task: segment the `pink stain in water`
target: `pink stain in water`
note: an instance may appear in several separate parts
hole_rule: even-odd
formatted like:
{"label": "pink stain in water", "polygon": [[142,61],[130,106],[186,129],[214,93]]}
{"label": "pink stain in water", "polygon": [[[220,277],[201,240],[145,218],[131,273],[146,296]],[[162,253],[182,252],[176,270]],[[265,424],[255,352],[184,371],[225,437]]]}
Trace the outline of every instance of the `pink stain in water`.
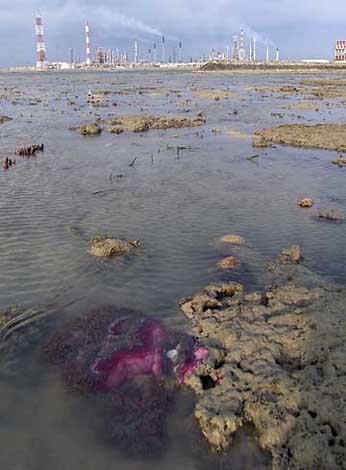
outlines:
{"label": "pink stain in water", "polygon": [[[102,383],[99,385],[99,389],[106,392],[114,390],[139,375],[151,375],[157,378],[161,375],[163,358],[165,354],[164,345],[169,339],[168,333],[156,322],[150,319],[144,321],[140,327],[136,335],[139,339],[142,345],[127,349],[123,349],[116,351],[107,358],[96,360],[91,367],[92,372],[103,377]],[[193,353],[191,357],[181,364],[178,374],[178,379],[179,383],[183,383],[186,378],[194,372],[198,364],[209,357],[209,353],[207,349],[203,348],[198,348]],[[108,330],[111,335],[116,335],[125,334],[130,324],[126,320],[112,323]]]}

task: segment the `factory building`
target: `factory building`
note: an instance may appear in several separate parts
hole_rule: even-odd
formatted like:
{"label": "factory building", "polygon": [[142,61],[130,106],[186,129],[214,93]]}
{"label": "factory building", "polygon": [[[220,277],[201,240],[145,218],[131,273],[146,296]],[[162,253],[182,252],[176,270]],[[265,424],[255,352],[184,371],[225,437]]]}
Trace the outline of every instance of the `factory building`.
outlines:
{"label": "factory building", "polygon": [[346,40],[339,40],[336,42],[335,57],[335,61],[342,62],[346,62]]}

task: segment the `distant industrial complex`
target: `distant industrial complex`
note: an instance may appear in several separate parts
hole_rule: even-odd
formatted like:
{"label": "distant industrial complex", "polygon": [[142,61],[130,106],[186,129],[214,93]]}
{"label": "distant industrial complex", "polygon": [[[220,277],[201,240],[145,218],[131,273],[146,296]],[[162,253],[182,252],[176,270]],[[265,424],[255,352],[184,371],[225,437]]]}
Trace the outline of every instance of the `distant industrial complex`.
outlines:
{"label": "distant industrial complex", "polygon": [[[41,14],[36,14],[35,19],[36,45],[36,69],[40,70],[47,69],[103,68],[152,67],[177,67],[188,64],[192,65],[210,61],[222,61],[240,64],[250,64],[256,62],[280,62],[280,51],[278,47],[270,52],[269,46],[265,46],[264,57],[259,57],[257,53],[257,41],[255,36],[247,37],[243,29],[232,37],[231,47],[227,46],[222,52],[212,49],[209,57],[200,57],[196,59],[184,56],[182,41],[177,42],[166,59],[166,41],[164,35],[153,42],[151,47],[140,50],[140,44],[138,39],[134,39],[132,51],[97,47],[93,56],[91,50],[91,40],[89,22],[85,21],[84,29],[85,41],[85,58],[75,61],[72,47],[70,51],[70,62],[54,62],[47,59],[46,45],[44,35],[43,21]],[[346,62],[346,41],[337,40],[335,51],[335,62]],[[314,60],[302,62],[318,62]],[[330,62],[325,60],[320,62]]]}

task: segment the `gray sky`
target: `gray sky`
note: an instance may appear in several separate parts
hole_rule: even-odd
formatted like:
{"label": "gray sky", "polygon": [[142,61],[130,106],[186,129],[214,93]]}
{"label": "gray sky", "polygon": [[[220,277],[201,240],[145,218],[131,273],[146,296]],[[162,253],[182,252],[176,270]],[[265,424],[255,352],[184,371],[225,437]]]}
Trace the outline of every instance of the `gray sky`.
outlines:
{"label": "gray sky", "polygon": [[208,55],[212,48],[222,50],[231,45],[232,34],[237,32],[242,27],[250,34],[256,35],[258,42],[258,55],[263,55],[267,43],[274,54],[275,47],[280,47],[282,58],[333,58],[335,40],[346,39],[346,1],[340,0],[158,0],[0,0],[0,67],[19,65],[32,65],[35,60],[34,13],[39,8],[43,17],[46,39],[48,60],[69,60],[70,48],[74,48],[76,58],[80,57],[84,60],[84,46],[83,25],[84,19],[88,18],[90,24],[92,52],[99,46],[132,50],[134,38],[139,40],[141,56],[144,56],[155,40],[159,42],[160,34],[164,33],[167,39],[166,56],[170,55],[172,49],[181,39],[186,56]]}

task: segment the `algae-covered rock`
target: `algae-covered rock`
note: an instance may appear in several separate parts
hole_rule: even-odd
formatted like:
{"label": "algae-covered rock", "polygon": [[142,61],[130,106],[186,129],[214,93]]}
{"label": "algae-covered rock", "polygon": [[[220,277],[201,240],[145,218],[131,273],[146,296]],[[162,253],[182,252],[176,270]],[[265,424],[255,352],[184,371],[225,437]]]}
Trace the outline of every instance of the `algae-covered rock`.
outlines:
{"label": "algae-covered rock", "polygon": [[97,257],[103,257],[108,258],[129,253],[131,249],[135,248],[140,246],[140,242],[137,240],[130,241],[128,242],[117,239],[97,237],[91,243],[89,251],[90,255]]}
{"label": "algae-covered rock", "polygon": [[253,146],[258,147],[265,147],[274,144],[286,145],[301,148],[312,148],[330,150],[335,150],[341,152],[346,151],[346,143],[345,139],[346,125],[323,124],[313,125],[314,126],[293,124],[294,125],[284,125],[259,131],[254,134]]}
{"label": "algae-covered rock", "polygon": [[100,126],[97,124],[82,124],[79,129],[81,134],[85,136],[93,136],[101,134],[102,130]]}
{"label": "algae-covered rock", "polygon": [[175,128],[196,127],[202,126],[207,121],[202,117],[198,117],[194,119],[180,118],[170,118],[158,116],[140,115],[133,116],[128,116],[109,120],[109,126],[108,128],[109,132],[118,134],[124,131],[128,131],[138,133],[146,132],[152,129],[163,130]]}

